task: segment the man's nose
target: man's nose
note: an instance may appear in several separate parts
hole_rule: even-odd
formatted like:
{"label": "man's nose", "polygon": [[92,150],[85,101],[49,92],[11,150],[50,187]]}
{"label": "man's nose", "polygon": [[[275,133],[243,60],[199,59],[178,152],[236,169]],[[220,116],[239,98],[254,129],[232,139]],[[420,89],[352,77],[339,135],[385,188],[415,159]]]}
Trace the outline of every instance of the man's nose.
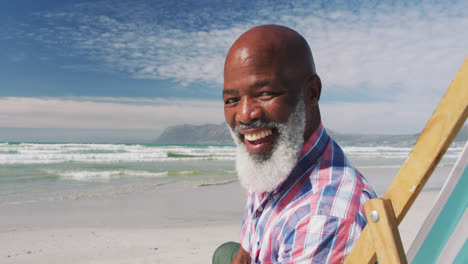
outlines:
{"label": "man's nose", "polygon": [[236,122],[240,122],[245,124],[250,122],[255,119],[261,119],[262,115],[262,111],[260,107],[259,106],[255,104],[254,100],[245,97],[243,98],[242,98],[239,105],[240,107],[236,114]]}

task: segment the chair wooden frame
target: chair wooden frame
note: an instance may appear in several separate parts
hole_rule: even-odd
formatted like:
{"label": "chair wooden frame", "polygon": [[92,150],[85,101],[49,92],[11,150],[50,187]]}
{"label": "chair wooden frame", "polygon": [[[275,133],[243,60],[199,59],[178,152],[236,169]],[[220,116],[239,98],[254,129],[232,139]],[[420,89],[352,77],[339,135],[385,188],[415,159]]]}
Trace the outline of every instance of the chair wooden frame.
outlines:
{"label": "chair wooden frame", "polygon": [[[360,263],[374,263],[378,259],[380,264],[395,263],[407,263],[397,227],[403,219],[453,140],[467,119],[468,113],[468,57],[467,57],[458,72],[427,124],[389,188],[383,197],[370,200],[365,206],[368,223],[352,250],[345,260],[344,264]],[[375,214],[379,216],[377,221],[371,221],[375,218]],[[374,217],[370,216],[371,211],[375,211]]]}

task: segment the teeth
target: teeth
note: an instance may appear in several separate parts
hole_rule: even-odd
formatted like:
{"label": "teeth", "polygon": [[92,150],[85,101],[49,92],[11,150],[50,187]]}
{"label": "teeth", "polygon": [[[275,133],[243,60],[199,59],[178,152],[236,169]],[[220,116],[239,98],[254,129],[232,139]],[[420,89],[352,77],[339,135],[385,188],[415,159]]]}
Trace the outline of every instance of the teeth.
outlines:
{"label": "teeth", "polygon": [[272,134],[272,131],[270,130],[266,130],[258,133],[245,134],[244,137],[249,141],[253,141],[264,138]]}

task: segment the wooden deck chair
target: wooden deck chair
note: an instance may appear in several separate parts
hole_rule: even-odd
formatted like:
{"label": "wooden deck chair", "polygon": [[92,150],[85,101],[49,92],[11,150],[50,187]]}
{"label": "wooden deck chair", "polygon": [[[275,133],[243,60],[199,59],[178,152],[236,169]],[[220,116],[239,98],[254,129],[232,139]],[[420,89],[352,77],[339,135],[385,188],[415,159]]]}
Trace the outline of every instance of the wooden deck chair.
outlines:
{"label": "wooden deck chair", "polygon": [[468,57],[467,57],[430,119],[389,188],[383,197],[370,200],[365,205],[366,214],[368,222],[355,245],[345,260],[344,264],[357,263],[375,263],[378,258],[379,264],[398,263],[408,263],[405,255],[397,227],[401,222],[427,181],[440,160],[463,125],[468,115]]}
{"label": "wooden deck chair", "polygon": [[467,142],[460,156],[438,196],[434,205],[413,243],[408,251],[407,256],[408,261],[412,263],[468,263],[468,160],[468,142]]}

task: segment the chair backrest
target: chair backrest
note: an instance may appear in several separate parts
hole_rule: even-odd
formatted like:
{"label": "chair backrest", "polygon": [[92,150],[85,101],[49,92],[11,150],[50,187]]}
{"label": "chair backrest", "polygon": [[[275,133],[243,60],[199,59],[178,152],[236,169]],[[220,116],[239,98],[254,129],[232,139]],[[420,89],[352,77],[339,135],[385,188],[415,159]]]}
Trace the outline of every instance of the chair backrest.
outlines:
{"label": "chair backrest", "polygon": [[468,263],[468,180],[468,141],[440,192],[435,202],[433,207],[416,237],[407,254],[408,263]]}
{"label": "chair backrest", "polygon": [[[447,149],[467,119],[468,115],[468,57],[467,57],[446,92],[414,146],[384,196],[379,203],[369,205],[370,212],[366,209],[366,216],[371,220],[362,232],[360,237],[345,259],[345,263],[364,263],[373,264],[378,259],[381,264],[394,263],[407,263],[407,259],[404,253],[397,227],[403,219]],[[459,232],[468,233],[463,230],[456,230],[459,221],[466,221],[467,216],[463,216],[468,200],[464,195],[468,195],[468,183],[459,180],[458,184],[462,186],[458,196],[454,196],[455,201],[447,204],[453,204],[457,207],[461,206],[463,210],[459,208],[453,211],[461,212],[461,215],[452,215],[452,211],[442,212],[447,218],[452,218],[455,222],[453,229],[450,234]],[[462,253],[454,257],[454,261],[459,261],[466,257],[464,254],[468,254],[466,238],[455,239],[461,241]],[[436,232],[432,240],[442,240]],[[379,214],[383,214],[386,221],[379,221]],[[436,257],[445,256],[443,248]],[[466,147],[461,158],[466,161]],[[460,224],[459,228],[466,228],[467,225]],[[434,259],[430,258],[428,263],[435,263]],[[466,168],[466,164],[462,167],[464,172]],[[447,239],[451,240],[451,234]]]}

